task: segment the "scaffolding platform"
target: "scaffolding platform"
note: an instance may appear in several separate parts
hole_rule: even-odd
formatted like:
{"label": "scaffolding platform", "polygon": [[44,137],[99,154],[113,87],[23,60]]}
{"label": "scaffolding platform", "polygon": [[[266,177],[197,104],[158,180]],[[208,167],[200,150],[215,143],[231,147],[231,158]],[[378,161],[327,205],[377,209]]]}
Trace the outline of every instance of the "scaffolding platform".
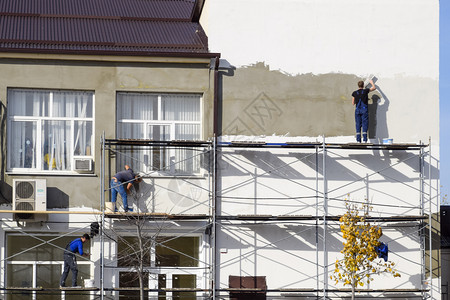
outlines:
{"label": "scaffolding platform", "polygon": [[149,140],[141,139],[143,140],[131,139],[105,139],[105,145],[114,146],[152,146],[171,147],[169,146],[178,147],[200,147],[211,146],[212,142],[208,141],[190,140],[183,140],[161,141]]}
{"label": "scaffolding platform", "polygon": [[162,220],[204,220],[210,218],[207,214],[177,214],[155,213],[133,212],[105,212],[105,217],[110,218],[128,219],[133,218],[155,219]]}
{"label": "scaffolding platform", "polygon": [[221,142],[217,144],[217,147],[227,148],[225,147],[234,148],[232,147],[241,148],[310,148],[323,148],[354,149],[381,150],[419,150],[422,148],[428,147],[428,145],[424,144],[405,143],[385,144],[361,143],[330,143],[308,142],[296,142],[274,143],[261,142],[249,141],[233,141],[231,142]]}
{"label": "scaffolding platform", "polygon": [[[338,221],[342,216],[326,216],[298,215],[241,215],[229,216],[219,215],[215,217],[218,220],[234,220],[257,221],[287,221],[310,220],[323,220],[325,219],[329,221]],[[416,216],[412,215],[410,216],[401,216],[379,217],[366,217],[365,219],[370,222],[406,222],[424,220],[428,219],[428,216],[422,216],[418,215]]]}

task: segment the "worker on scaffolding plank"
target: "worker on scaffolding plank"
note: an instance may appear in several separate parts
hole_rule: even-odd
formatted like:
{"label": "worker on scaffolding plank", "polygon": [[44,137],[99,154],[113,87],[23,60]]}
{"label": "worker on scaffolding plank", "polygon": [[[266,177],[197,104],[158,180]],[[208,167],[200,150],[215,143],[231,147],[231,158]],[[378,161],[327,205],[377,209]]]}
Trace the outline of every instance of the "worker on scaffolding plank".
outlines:
{"label": "worker on scaffolding plank", "polygon": [[114,211],[117,212],[118,210],[116,206],[117,194],[119,193],[122,198],[124,210],[125,212],[132,211],[132,208],[128,208],[127,194],[129,194],[130,190],[133,185],[133,182],[140,182],[141,180],[140,176],[136,175],[129,165],[125,165],[125,170],[117,172],[112,178],[110,183],[111,189],[111,200],[114,204]]}
{"label": "worker on scaffolding plank", "polygon": [[369,114],[368,107],[368,94],[376,89],[373,79],[370,79],[371,88],[364,88],[364,81],[359,81],[358,84],[359,89],[352,93],[352,104],[356,106],[355,111],[356,138],[357,142],[361,144],[361,126],[362,130],[363,140],[366,144],[368,140]]}
{"label": "worker on scaffolding plank", "polygon": [[77,277],[78,271],[77,262],[75,254],[78,252],[81,256],[89,257],[89,254],[83,252],[83,244],[88,240],[90,240],[90,237],[86,232],[83,236],[74,240],[67,245],[64,252],[64,270],[60,280],[60,287],[65,287],[65,282],[67,277],[70,269],[72,272],[72,287],[78,288],[81,287],[77,285]]}

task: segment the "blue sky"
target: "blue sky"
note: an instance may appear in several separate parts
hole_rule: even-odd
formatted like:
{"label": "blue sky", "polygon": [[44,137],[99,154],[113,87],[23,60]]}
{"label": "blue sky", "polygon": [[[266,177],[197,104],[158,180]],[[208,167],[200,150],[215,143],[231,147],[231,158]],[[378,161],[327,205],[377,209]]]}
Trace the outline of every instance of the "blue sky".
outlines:
{"label": "blue sky", "polygon": [[[449,92],[450,86],[450,1],[442,0],[440,2],[440,159],[441,191],[442,195],[446,194],[450,195],[450,90]],[[446,204],[450,205],[450,200],[447,198]]]}

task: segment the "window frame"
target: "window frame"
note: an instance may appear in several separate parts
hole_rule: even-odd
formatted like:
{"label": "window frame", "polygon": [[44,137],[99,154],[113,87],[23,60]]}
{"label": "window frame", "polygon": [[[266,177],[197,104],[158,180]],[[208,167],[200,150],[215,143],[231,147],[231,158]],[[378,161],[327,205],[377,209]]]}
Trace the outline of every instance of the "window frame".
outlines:
{"label": "window frame", "polygon": [[[151,270],[151,274],[155,275],[157,276],[149,276],[148,281],[148,287],[152,289],[157,289],[159,284],[158,281],[160,275],[166,275],[166,287],[170,288],[173,286],[174,276],[181,275],[194,275],[196,288],[203,288],[204,283],[205,269],[207,264],[205,260],[207,257],[207,247],[204,234],[168,233],[158,234],[158,237],[168,237],[170,240],[183,237],[193,237],[198,238],[198,266],[193,267],[191,266],[160,266],[156,265],[156,247],[158,243],[153,243],[151,249],[149,249],[150,253],[150,266],[144,267],[147,270]],[[115,276],[117,279],[117,286],[121,286],[119,279],[120,278],[119,274],[122,272],[135,272],[132,266],[116,266],[114,269]],[[116,263],[119,263],[119,243],[115,243],[116,247]],[[128,233],[122,237],[131,238],[136,238],[136,236]],[[149,297],[158,296],[158,292],[149,292]],[[172,295],[172,292],[167,292],[166,299],[171,299]]]}
{"label": "window frame", "polygon": [[[126,137],[120,137],[119,124],[138,124],[142,125],[142,135],[145,140],[149,140],[150,130],[150,126],[169,126],[169,137],[166,141],[175,141],[176,127],[178,124],[193,125],[199,125],[199,136],[198,140],[202,140],[203,136],[203,101],[204,97],[202,93],[181,93],[159,92],[122,91],[116,91],[116,137],[119,139],[126,139]],[[118,113],[120,97],[121,94],[137,94],[157,97],[157,119],[153,120],[143,119],[119,119],[119,115]],[[199,121],[168,120],[164,120],[163,116],[164,112],[162,108],[163,97],[167,95],[170,96],[177,95],[198,96],[199,108]],[[199,172],[185,173],[178,173],[173,170],[173,166],[168,169],[162,170],[160,168],[155,170],[151,167],[154,165],[147,163],[153,160],[153,156],[152,149],[136,150],[138,151],[144,151],[143,155],[148,157],[148,159],[138,163],[143,165],[140,171],[141,175],[145,177],[149,174],[152,176],[162,177],[181,176],[204,176],[204,171],[199,163]],[[176,150],[173,146],[165,150],[168,154],[166,159],[170,162],[170,157],[175,157]],[[165,148],[160,146],[154,146],[158,148]],[[187,148],[178,148],[181,149],[189,149]]]}
{"label": "window frame", "polygon": [[[18,149],[12,149],[12,142],[7,142],[7,155],[6,153],[7,163],[7,174],[42,174],[65,175],[71,174],[76,175],[92,176],[94,172],[81,173],[76,171],[74,161],[76,158],[91,159],[94,164],[95,158],[95,92],[91,90],[61,89],[20,88],[15,88],[9,87],[7,90],[7,104],[9,107],[9,101],[13,101],[9,95],[11,91],[35,91],[48,92],[50,100],[49,99],[48,107],[49,116],[25,116],[7,115],[7,141],[11,141],[12,137],[12,122],[28,122],[36,125],[36,132],[35,141],[36,147],[35,160],[36,158],[35,167],[29,168],[11,167],[12,159],[11,155]],[[71,127],[70,131],[71,141],[69,148],[70,153],[68,158],[71,162],[71,166],[70,170],[46,170],[39,168],[43,163],[44,158],[42,152],[44,123],[49,121],[64,122],[70,122]],[[60,92],[83,92],[92,94],[92,117],[52,117],[53,93]],[[80,122],[91,122],[92,126],[92,133],[90,141],[90,155],[76,155],[74,147],[75,123]]]}
{"label": "window frame", "polygon": [[[64,267],[63,250],[58,251],[57,259],[51,260],[13,260],[7,259],[9,247],[15,247],[9,243],[9,237],[28,237],[35,238],[39,244],[39,247],[33,246],[35,247],[26,248],[26,251],[43,246],[46,247],[57,247],[50,242],[58,238],[67,238],[71,240],[79,237],[79,235],[69,234],[47,233],[42,232],[36,233],[30,233],[26,234],[13,232],[5,232],[5,238],[4,253],[5,257],[4,262],[5,266],[4,273],[4,283],[6,287],[9,281],[8,274],[9,266],[16,265],[31,266],[32,278],[31,288],[37,288],[38,280],[38,266],[53,265],[61,266],[60,268],[57,285],[59,288],[59,279],[63,271]],[[95,265],[92,261],[80,259],[77,259],[77,261],[80,277],[80,266],[88,266],[90,278],[94,275],[94,269]],[[90,254],[94,244],[89,243],[88,246],[84,246],[84,249],[89,251]],[[30,291],[31,298],[34,299],[40,294],[34,291]],[[49,241],[43,242],[38,239],[44,237],[53,237]],[[78,278],[78,282],[82,279]],[[70,271],[70,276],[73,276]],[[19,239],[15,240],[19,242]]]}

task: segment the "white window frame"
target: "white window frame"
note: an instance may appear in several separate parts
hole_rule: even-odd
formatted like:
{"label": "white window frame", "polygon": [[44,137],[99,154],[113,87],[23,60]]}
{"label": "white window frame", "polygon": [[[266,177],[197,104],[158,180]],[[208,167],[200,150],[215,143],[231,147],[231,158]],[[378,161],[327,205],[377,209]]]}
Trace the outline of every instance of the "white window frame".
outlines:
{"label": "white window frame", "polygon": [[[56,261],[7,261],[7,267],[11,265],[32,265],[32,284],[31,288],[38,288],[37,283],[37,265],[60,265],[60,274],[62,274],[64,269],[64,260],[58,260]],[[93,267],[91,262],[85,261],[77,260],[77,265],[89,265],[90,269],[91,277],[93,276]],[[32,295],[31,299],[36,300],[38,294],[40,293],[35,291],[30,291],[31,295]],[[5,275],[6,282],[5,280],[5,285],[6,287],[7,279]],[[88,298],[92,299],[92,295]],[[78,282],[81,280],[78,278]],[[64,300],[64,297],[60,298]],[[61,252],[61,257],[63,255]],[[81,285],[81,283],[78,284]],[[6,274],[6,269],[5,272]],[[70,287],[70,282],[69,285]]]}
{"label": "white window frame", "polygon": [[[157,101],[158,105],[157,112],[157,120],[116,119],[117,124],[139,124],[143,125],[143,133],[144,139],[149,139],[149,126],[169,126],[169,138],[165,141],[173,141],[176,133],[175,129],[177,124],[186,124],[199,125],[199,140],[201,140],[203,135],[203,96],[198,93],[176,93],[180,95],[198,95],[199,99],[199,104],[200,112],[199,110],[200,120],[196,121],[163,120],[162,99],[163,95],[172,95],[169,93],[156,93],[152,92],[144,93],[140,92],[118,91],[117,94],[135,93],[146,94],[157,96]],[[153,176],[174,176],[174,167],[169,164],[171,169],[163,170],[153,170],[151,164],[142,162],[144,166],[141,171],[140,169],[141,175],[150,174]],[[174,148],[168,148],[168,152],[169,162],[171,158],[176,156]],[[152,157],[151,150],[144,150],[145,155],[147,154],[149,158],[148,161],[152,161]],[[200,167],[200,171],[192,174],[183,174],[186,175],[202,175],[204,173]],[[116,135],[119,135],[117,130]],[[118,103],[118,97],[116,98]]]}
{"label": "white window frame", "polygon": [[[33,122],[36,126],[36,145],[38,145],[35,150],[36,151],[35,155],[36,159],[35,168],[11,168],[11,154],[16,150],[11,148],[11,143],[7,143],[7,173],[28,174],[32,173],[41,174],[56,174],[54,175],[63,174],[81,174],[74,170],[74,158],[85,158],[94,160],[95,146],[94,137],[95,139],[95,92],[84,90],[81,92],[92,92],[92,117],[88,118],[72,117],[53,117],[52,115],[53,95],[55,91],[76,92],[80,90],[43,89],[49,92],[49,116],[8,116],[7,125],[7,136],[8,140],[12,139],[11,127],[12,127],[11,123],[19,121],[28,122]],[[72,138],[74,137],[74,126],[75,122],[84,121],[92,122],[91,153],[90,155],[82,156],[74,155],[74,142],[72,139],[69,150],[70,152],[69,157],[71,161],[71,170],[43,170],[37,167],[42,165],[42,161],[43,159],[41,146],[43,142],[42,131],[44,121],[67,121],[71,122],[71,129],[70,133]],[[13,88],[10,90],[24,90],[37,91],[42,89]]]}
{"label": "white window frame", "polygon": [[[7,270],[8,266],[13,265],[32,265],[32,288],[37,288],[37,265],[60,265],[60,274],[62,275],[64,269],[63,250],[61,250],[60,260],[44,261],[39,261],[31,260],[33,261],[19,260],[5,260],[6,267],[4,271],[4,285],[6,288],[8,280],[7,275]],[[94,266],[93,262],[77,259],[77,265],[89,265],[90,276],[93,277],[94,273]],[[38,233],[37,232],[36,236],[50,236],[55,237],[59,236],[58,234]],[[30,291],[32,296],[31,300],[36,300],[38,293],[35,291]],[[28,236],[28,235],[17,233],[11,233],[7,233],[8,236]],[[6,243],[5,246],[4,255],[9,252],[6,247],[11,246]],[[79,237],[78,235],[70,236],[73,239]],[[63,292],[61,299],[65,299]],[[89,253],[91,253],[91,249],[89,249]],[[92,299],[92,295],[88,298]],[[92,247],[92,244],[89,245]]]}

